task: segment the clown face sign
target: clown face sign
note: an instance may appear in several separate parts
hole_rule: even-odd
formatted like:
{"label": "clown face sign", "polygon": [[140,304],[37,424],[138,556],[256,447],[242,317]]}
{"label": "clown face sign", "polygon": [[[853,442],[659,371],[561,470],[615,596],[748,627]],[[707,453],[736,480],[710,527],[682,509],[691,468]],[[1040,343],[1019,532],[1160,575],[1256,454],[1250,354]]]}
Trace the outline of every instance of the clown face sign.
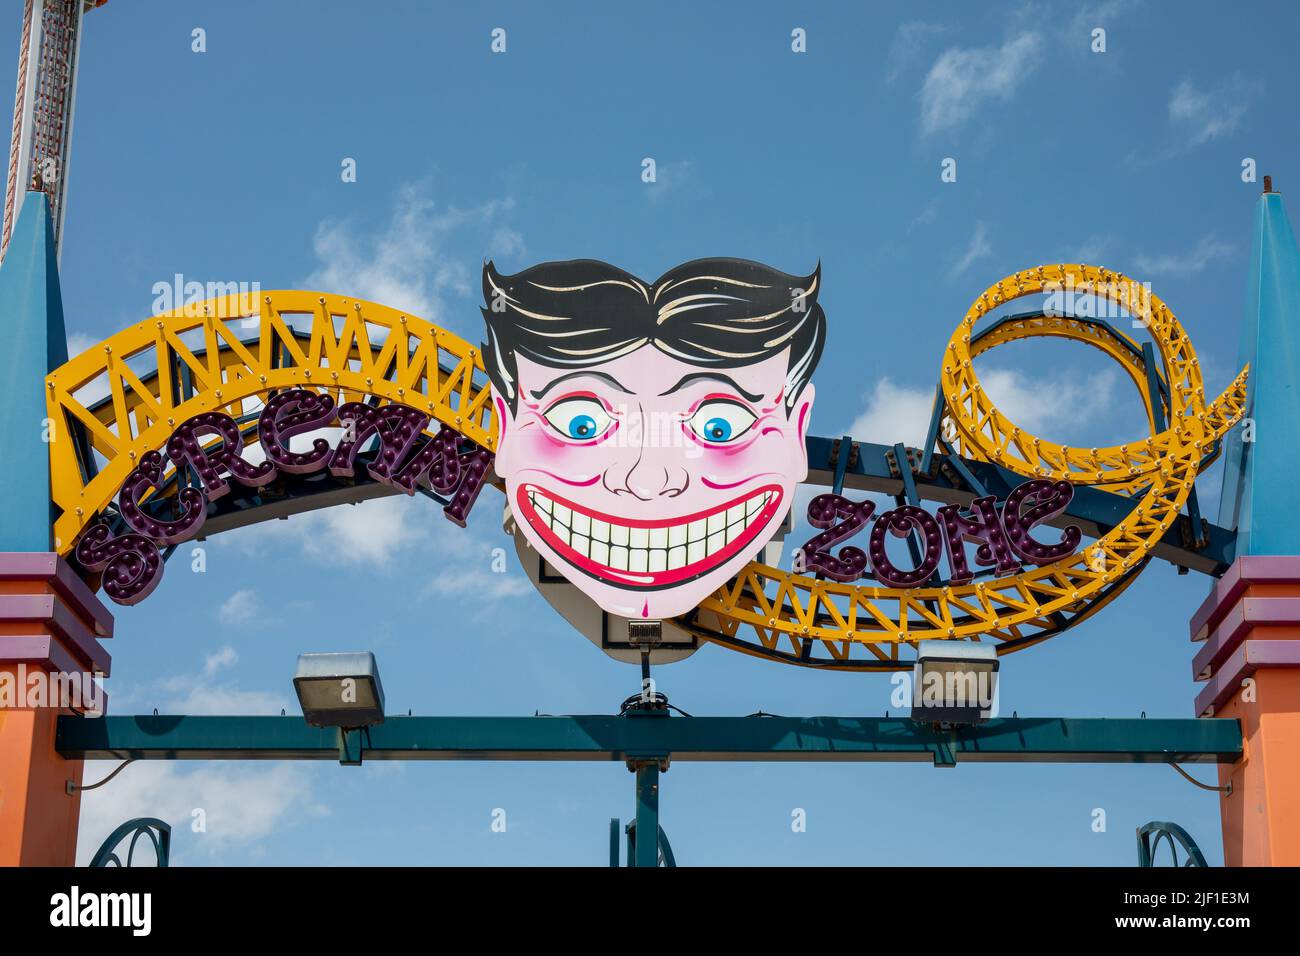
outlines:
{"label": "clown face sign", "polygon": [[804,441],[815,396],[811,378],[823,348],[826,317],[817,302],[819,271],[801,278],[741,259],[706,259],[684,263],[650,284],[604,262],[585,260],[542,264],[511,276],[501,276],[490,262],[483,271],[487,341],[483,349],[500,427],[495,466],[520,529],[537,552],[604,610],[625,618],[665,618],[688,612],[753,559],[781,523],[808,468]]}

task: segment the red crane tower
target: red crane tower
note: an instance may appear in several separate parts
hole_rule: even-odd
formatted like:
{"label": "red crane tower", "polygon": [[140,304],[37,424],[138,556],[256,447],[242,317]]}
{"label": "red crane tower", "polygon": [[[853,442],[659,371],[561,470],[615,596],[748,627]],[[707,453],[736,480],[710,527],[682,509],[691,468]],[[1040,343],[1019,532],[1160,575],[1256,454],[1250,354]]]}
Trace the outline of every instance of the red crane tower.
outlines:
{"label": "red crane tower", "polygon": [[56,248],[60,253],[65,207],[82,21],[86,11],[105,4],[108,0],[25,0],[12,134],[2,232],[0,236],[0,259],[8,249],[13,226],[27,190],[45,191],[49,199]]}

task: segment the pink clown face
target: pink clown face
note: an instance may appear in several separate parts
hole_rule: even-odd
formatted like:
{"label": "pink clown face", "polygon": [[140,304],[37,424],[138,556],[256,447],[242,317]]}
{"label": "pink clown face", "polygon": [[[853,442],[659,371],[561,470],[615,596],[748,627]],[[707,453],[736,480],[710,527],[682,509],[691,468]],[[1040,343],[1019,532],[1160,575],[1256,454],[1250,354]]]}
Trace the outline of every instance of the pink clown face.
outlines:
{"label": "pink clown face", "polygon": [[518,526],[536,550],[605,611],[628,618],[666,618],[688,612],[753,559],[790,507],[794,488],[807,474],[804,439],[815,391],[809,382],[787,414],[784,392],[789,362],[788,350],[746,366],[718,369],[682,362],[649,345],[614,360],[582,369],[548,367],[517,356],[518,407],[514,414],[501,396],[494,396],[501,426],[495,472],[503,479]]}

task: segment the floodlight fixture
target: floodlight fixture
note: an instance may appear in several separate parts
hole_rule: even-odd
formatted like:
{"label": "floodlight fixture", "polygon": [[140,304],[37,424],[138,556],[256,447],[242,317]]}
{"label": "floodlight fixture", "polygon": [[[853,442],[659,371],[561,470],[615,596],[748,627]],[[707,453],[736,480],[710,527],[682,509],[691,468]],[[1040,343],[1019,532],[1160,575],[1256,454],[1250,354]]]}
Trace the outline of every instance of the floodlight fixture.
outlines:
{"label": "floodlight fixture", "polygon": [[317,727],[334,727],[352,730],[382,723],[384,719],[384,695],[374,654],[370,652],[343,652],[339,653],[309,653],[298,656],[294,684],[307,724]]}
{"label": "floodlight fixture", "polygon": [[968,642],[932,640],[919,642],[913,673],[913,701],[911,715],[913,720],[941,724],[977,724],[996,716],[998,705],[998,673],[999,663],[994,645]]}

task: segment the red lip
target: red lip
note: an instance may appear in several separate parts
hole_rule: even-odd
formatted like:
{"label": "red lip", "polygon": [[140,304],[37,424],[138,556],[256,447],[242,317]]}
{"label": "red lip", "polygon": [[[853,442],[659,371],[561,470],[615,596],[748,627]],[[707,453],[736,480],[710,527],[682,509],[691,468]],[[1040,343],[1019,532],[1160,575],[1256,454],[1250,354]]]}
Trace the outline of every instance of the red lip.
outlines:
{"label": "red lip", "polygon": [[[658,589],[696,578],[722,565],[748,547],[779,511],[784,495],[778,485],[760,486],[717,506],[686,515],[648,520],[634,519],[608,514],[580,505],[534,483],[519,485],[516,496],[516,510],[559,557],[592,577],[630,589]],[[723,528],[729,527],[724,515],[733,507],[747,508],[747,503],[761,495],[768,496],[751,515],[747,510],[742,520],[743,526],[730,542],[699,559],[670,570],[626,570],[614,567],[577,550],[559,536],[534,505],[532,498],[537,493],[549,502],[552,509],[557,505],[569,509],[573,514],[570,520],[576,527],[585,516],[589,539],[596,528],[589,522],[602,522],[630,530],[679,529],[684,536],[688,524],[723,515]],[[637,546],[629,550],[664,551],[666,561],[669,552],[676,547],[689,548],[689,543],[661,547]],[[607,551],[626,546],[613,543],[617,531],[611,527]],[[602,542],[593,541],[590,548],[596,551]],[[694,541],[705,542],[709,534]]]}

